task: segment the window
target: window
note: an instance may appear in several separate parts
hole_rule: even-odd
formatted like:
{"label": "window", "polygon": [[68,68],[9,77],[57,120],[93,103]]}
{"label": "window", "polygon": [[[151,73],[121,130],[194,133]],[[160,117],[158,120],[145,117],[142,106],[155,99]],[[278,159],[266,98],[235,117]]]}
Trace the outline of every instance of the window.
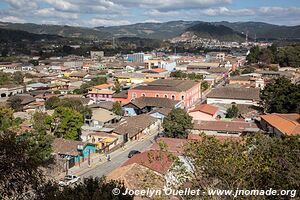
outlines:
{"label": "window", "polygon": [[173,95],[171,96],[172,100],[175,100],[175,96]]}
{"label": "window", "polygon": [[181,97],[181,100],[185,100],[183,99],[185,98],[183,94]]}
{"label": "window", "polygon": [[133,93],[132,96],[134,98],[136,98],[136,93]]}
{"label": "window", "polygon": [[142,97],[145,97],[146,96],[145,93],[142,93]]}
{"label": "window", "polygon": [[164,97],[167,98],[168,98],[168,95],[165,94]]}
{"label": "window", "polygon": [[156,94],[157,99],[159,96],[159,94]]}

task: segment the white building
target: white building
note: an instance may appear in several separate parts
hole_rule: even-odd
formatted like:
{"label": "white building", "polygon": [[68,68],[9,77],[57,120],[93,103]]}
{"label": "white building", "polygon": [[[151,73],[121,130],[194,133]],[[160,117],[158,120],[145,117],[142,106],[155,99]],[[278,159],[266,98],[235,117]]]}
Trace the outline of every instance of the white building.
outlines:
{"label": "white building", "polygon": [[232,103],[239,104],[254,105],[258,106],[259,104],[260,98],[259,93],[260,95],[260,89],[258,88],[241,88],[227,87],[224,87],[220,88],[216,88],[211,91],[207,96],[207,104],[234,104]]}

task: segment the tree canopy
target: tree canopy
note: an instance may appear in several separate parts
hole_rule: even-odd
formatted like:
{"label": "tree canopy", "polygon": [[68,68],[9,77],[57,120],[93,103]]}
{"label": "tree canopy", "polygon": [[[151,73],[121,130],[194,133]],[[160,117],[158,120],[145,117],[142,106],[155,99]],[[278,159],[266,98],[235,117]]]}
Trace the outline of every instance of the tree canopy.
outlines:
{"label": "tree canopy", "polygon": [[92,113],[91,109],[86,106],[84,106],[82,102],[81,102],[79,98],[65,98],[61,99],[55,96],[51,97],[45,102],[45,104],[46,109],[54,109],[58,107],[66,107],[71,108],[79,112],[84,116],[88,114],[91,115]]}
{"label": "tree canopy", "polygon": [[172,77],[180,79],[184,79],[197,80],[201,80],[203,79],[203,75],[194,73],[186,73],[182,71],[178,70],[174,72],[172,72],[170,73],[170,77]]}
{"label": "tree canopy", "polygon": [[[191,179],[193,187],[204,190],[213,189],[232,189],[239,188],[255,190],[267,190],[271,188],[277,190],[292,188],[299,191],[300,185],[300,143],[297,137],[274,138],[261,134],[257,134],[256,136],[248,138],[241,142],[233,141],[228,141],[222,142],[212,137],[203,136],[201,141],[190,142],[186,147],[185,154],[189,159],[193,167]],[[264,196],[255,196],[255,199],[264,199],[270,197]]]}
{"label": "tree canopy", "polygon": [[83,124],[83,118],[82,114],[75,110],[71,108],[65,107],[59,107],[57,108],[56,108],[51,120],[50,119],[50,124],[55,136],[58,137],[62,137],[66,139],[77,140],[80,138],[81,131],[81,127]]}
{"label": "tree canopy", "polygon": [[239,110],[237,106],[233,104],[230,108],[227,109],[226,116],[228,118],[237,118],[239,115]]}
{"label": "tree canopy", "polygon": [[117,102],[114,102],[113,104],[112,111],[114,114],[122,116],[124,112],[122,108],[122,107],[121,103]]}
{"label": "tree canopy", "polygon": [[134,196],[124,195],[113,195],[112,190],[116,188],[120,189],[121,194],[125,192],[124,184],[118,181],[106,180],[104,177],[100,178],[88,178],[74,186],[70,186],[62,188],[58,186],[57,182],[47,180],[42,172],[41,168],[43,160],[37,159],[40,153],[36,149],[32,148],[32,142],[26,137],[19,136],[14,132],[6,130],[5,132],[0,131],[0,191],[0,199],[12,199],[53,200],[71,200],[75,199],[82,200],[132,200]]}
{"label": "tree canopy", "polygon": [[97,77],[86,83],[83,83],[80,87],[79,89],[75,89],[73,92],[76,94],[84,94],[88,93],[88,88],[92,87],[93,86],[99,85],[107,83],[107,79],[104,77]]}
{"label": "tree canopy", "polygon": [[266,86],[261,92],[261,96],[260,94],[262,100],[263,106],[266,112],[271,113],[300,113],[300,106],[299,102],[300,96],[300,84],[298,83],[292,83],[288,78],[282,77],[277,79],[273,80],[268,84]]}
{"label": "tree canopy", "polygon": [[12,96],[8,99],[8,103],[10,107],[11,108],[15,111],[17,112],[18,111],[22,111],[23,107],[22,103],[22,99],[18,96]]}
{"label": "tree canopy", "polygon": [[272,63],[274,64],[278,64],[283,67],[287,66],[296,67],[300,67],[300,56],[299,58],[300,51],[300,47],[299,45],[278,47],[274,44],[271,44],[273,45],[266,48],[260,48],[257,46],[251,47],[250,52],[247,56],[247,60],[249,64],[257,63],[268,64]]}
{"label": "tree canopy", "polygon": [[178,108],[174,108],[164,119],[162,126],[163,126],[165,133],[167,137],[178,138],[186,138],[188,133],[187,134],[188,129],[191,129],[193,125],[192,122],[192,117],[188,115],[188,114],[185,110]]}

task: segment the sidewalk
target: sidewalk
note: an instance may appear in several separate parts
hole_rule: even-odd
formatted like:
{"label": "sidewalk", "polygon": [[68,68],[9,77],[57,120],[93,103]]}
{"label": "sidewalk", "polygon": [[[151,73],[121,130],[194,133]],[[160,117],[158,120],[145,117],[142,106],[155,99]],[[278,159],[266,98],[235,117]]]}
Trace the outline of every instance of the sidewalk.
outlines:
{"label": "sidewalk", "polygon": [[[68,170],[68,174],[79,176],[84,173],[89,171],[92,169],[96,168],[96,167],[101,165],[104,163],[109,162],[105,156],[104,154],[98,154],[99,153],[96,154],[90,158],[90,166],[88,165],[88,161],[83,161],[85,162],[80,163],[80,166],[75,166],[71,168]],[[117,149],[109,154],[111,158],[112,159],[116,158],[119,155],[128,149],[128,148],[133,146],[141,141],[148,139],[152,137],[157,134],[150,134],[152,135],[147,135],[143,137],[139,140],[134,141],[130,141],[125,144],[124,148],[121,148]],[[63,173],[61,173],[58,178],[62,178],[65,176],[65,172]],[[100,162],[100,158],[101,156],[101,160]]]}

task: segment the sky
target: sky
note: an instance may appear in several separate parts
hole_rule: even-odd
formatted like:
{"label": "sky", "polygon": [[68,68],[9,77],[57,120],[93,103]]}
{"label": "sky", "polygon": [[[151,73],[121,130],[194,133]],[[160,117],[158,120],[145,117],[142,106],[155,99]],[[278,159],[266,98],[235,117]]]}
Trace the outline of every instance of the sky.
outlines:
{"label": "sky", "polygon": [[210,22],[223,21],[237,22],[240,21],[256,21],[282,25],[300,25],[300,0],[0,0],[0,21],[6,22],[23,23],[52,24],[78,26],[90,27],[126,25],[130,24],[148,22],[162,22],[179,20],[194,21],[198,20]]}

